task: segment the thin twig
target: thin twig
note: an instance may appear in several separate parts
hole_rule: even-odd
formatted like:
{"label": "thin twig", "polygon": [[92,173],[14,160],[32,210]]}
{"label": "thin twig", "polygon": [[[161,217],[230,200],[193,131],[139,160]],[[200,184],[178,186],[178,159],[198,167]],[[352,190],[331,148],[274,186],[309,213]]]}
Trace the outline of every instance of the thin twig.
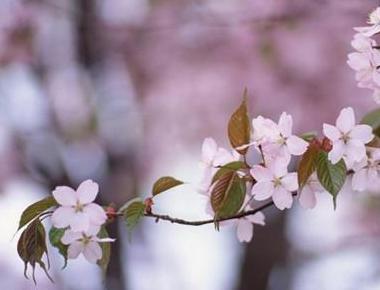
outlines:
{"label": "thin twig", "polygon": [[[164,215],[151,213],[145,213],[144,216],[147,217],[156,219],[156,222],[160,221],[158,220],[163,220],[178,224],[194,226],[198,226],[220,222],[224,221],[237,219],[256,214],[258,212],[274,205],[274,201],[271,201],[267,203],[262,205],[257,208],[247,211],[239,212],[238,214],[228,217],[226,217],[218,219],[210,219],[206,220],[192,221],[176,218],[174,218],[168,215]],[[297,195],[297,193],[292,193],[293,197]]]}

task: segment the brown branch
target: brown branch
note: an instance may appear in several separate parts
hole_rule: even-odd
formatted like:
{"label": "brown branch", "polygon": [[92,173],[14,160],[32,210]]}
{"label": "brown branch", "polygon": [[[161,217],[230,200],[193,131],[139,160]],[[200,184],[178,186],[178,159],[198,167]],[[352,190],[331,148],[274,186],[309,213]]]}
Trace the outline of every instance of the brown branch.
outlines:
{"label": "brown branch", "polygon": [[[164,215],[151,213],[145,213],[144,216],[147,217],[151,218],[155,218],[157,223],[159,220],[163,220],[178,224],[194,226],[198,226],[215,223],[216,222],[220,222],[224,221],[237,219],[252,215],[260,211],[270,207],[274,205],[274,201],[269,202],[249,211],[244,211],[240,212],[233,216],[216,219],[201,220],[197,221],[192,221],[176,218],[174,218],[168,215]],[[292,193],[293,197],[297,195],[297,193]]]}

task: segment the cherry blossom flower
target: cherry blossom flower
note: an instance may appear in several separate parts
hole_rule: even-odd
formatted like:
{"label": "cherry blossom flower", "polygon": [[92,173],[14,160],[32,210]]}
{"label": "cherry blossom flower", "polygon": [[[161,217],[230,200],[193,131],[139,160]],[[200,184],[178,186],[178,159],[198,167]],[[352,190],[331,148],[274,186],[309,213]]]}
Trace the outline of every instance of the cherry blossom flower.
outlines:
{"label": "cherry blossom flower", "polygon": [[353,166],[354,173],[352,179],[352,188],[356,191],[364,191],[369,189],[372,184],[378,184],[380,180],[379,176],[380,168],[380,149],[377,149],[371,152],[370,152],[368,157],[359,162],[355,163]]}
{"label": "cherry blossom flower", "polygon": [[302,188],[300,192],[299,201],[301,206],[306,209],[311,209],[315,207],[317,202],[316,195],[317,192],[321,192],[325,191],[318,179],[316,173],[313,173],[309,178],[305,185]]}
{"label": "cherry blossom flower", "polygon": [[380,32],[380,7],[379,7],[374,10],[374,11],[370,13],[367,23],[371,25],[367,27],[359,27],[353,28],[357,31],[361,33],[365,36],[370,37]]}
{"label": "cherry blossom flower", "polygon": [[[252,240],[254,228],[254,224],[263,225],[264,227],[265,223],[265,217],[263,213],[261,212],[257,212],[257,213],[238,219],[237,224],[237,237],[240,242],[249,242]],[[253,209],[250,206],[246,206],[246,211]]]}
{"label": "cherry blossom flower", "polygon": [[217,146],[217,144],[213,138],[206,138],[202,144],[201,165],[203,171],[201,181],[199,185],[197,185],[197,190],[199,193],[208,195],[210,189],[212,178],[215,173],[218,169],[217,167],[222,166],[234,161],[238,161],[240,159],[240,155],[235,151],[228,151],[227,149]]}
{"label": "cherry blossom flower", "polygon": [[369,143],[373,139],[372,128],[367,125],[355,125],[355,117],[353,108],[349,107],[341,110],[341,111],[336,121],[336,127],[328,124],[323,124],[323,129],[324,135],[332,141],[333,148],[328,154],[329,159],[334,165],[343,158],[347,166],[351,167],[353,163],[361,161],[366,155],[366,151],[365,144]]}
{"label": "cherry blossom flower", "polygon": [[99,227],[94,226],[90,226],[88,230],[83,232],[77,232],[70,230],[71,229],[66,230],[61,240],[62,244],[69,245],[68,250],[68,259],[75,259],[82,253],[87,260],[91,263],[96,263],[102,256],[102,251],[101,247],[98,243],[111,242],[115,241],[115,239],[109,238],[97,238]]}
{"label": "cherry blossom flower", "polygon": [[286,208],[291,208],[293,202],[292,191],[296,191],[298,188],[297,173],[288,173],[287,167],[288,163],[281,158],[269,163],[267,167],[256,165],[251,168],[251,175],[255,178],[256,182],[253,186],[251,192],[255,200],[263,200],[272,197],[274,204],[278,209],[283,210]]}
{"label": "cherry blossom flower", "polygon": [[60,206],[54,212],[52,216],[52,222],[55,227],[60,228],[65,228],[70,226],[71,230],[79,232],[88,230],[91,225],[98,226],[102,225],[106,221],[107,217],[103,208],[93,202],[97,196],[99,188],[97,183],[96,183],[91,180],[86,180],[80,184],[76,191],[70,187],[64,186],[57,186],[53,192],[54,198]]}
{"label": "cherry blossom flower", "polygon": [[278,126],[275,122],[270,119],[262,117],[263,116],[257,116],[259,117],[253,119],[252,122],[253,133],[252,136],[253,143],[252,144],[258,145],[262,145],[269,142],[269,143],[274,142],[277,140],[280,134],[278,127]]}

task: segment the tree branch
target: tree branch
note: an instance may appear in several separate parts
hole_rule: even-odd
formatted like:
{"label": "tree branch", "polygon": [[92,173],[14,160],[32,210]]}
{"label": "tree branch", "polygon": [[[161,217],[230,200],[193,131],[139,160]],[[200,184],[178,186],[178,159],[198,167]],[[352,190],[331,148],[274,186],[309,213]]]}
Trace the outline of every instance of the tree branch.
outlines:
{"label": "tree branch", "polygon": [[[252,215],[260,211],[270,207],[274,205],[274,201],[269,202],[251,210],[245,211],[240,212],[233,216],[216,219],[201,220],[197,221],[192,221],[176,218],[174,218],[168,215],[164,215],[151,213],[145,213],[144,216],[147,217],[151,218],[155,218],[157,223],[160,220],[169,221],[169,222],[178,224],[194,226],[198,226],[215,223],[216,222],[220,222],[224,221],[237,219]],[[292,193],[293,197],[297,195],[297,193]]]}

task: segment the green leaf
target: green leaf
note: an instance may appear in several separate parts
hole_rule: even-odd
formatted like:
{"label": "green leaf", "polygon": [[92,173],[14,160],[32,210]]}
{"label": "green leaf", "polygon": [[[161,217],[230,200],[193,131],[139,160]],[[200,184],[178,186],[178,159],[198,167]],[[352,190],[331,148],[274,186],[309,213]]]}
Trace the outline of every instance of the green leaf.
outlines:
{"label": "green leaf", "polygon": [[380,137],[380,108],[370,112],[366,115],[365,115],[361,121],[361,124],[365,124],[370,125],[373,129],[374,134],[378,137]]}
{"label": "green leaf", "polygon": [[317,171],[317,175],[319,180],[321,184],[325,189],[327,191],[333,196],[334,208],[336,210],[336,202],[337,196],[344,184],[346,179],[347,171],[345,163],[342,159],[337,164],[333,164],[328,160],[328,156],[326,152],[321,151],[318,156],[316,161]]}
{"label": "green leaf", "polygon": [[247,92],[245,89],[243,101],[239,107],[232,115],[228,123],[228,134],[229,140],[233,148],[242,155],[246,154],[249,148],[239,149],[235,149],[243,145],[250,144],[250,134],[251,130],[246,101],[247,97]]}
{"label": "green leaf", "polygon": [[166,177],[162,177],[155,182],[153,186],[152,192],[153,196],[157,195],[172,188],[183,184],[183,182],[174,178],[169,176],[164,176]]}
{"label": "green leaf", "polygon": [[140,220],[144,215],[145,211],[145,205],[143,201],[139,198],[135,198],[128,203],[126,205],[124,211],[123,209],[124,218],[127,228],[131,233],[133,229],[134,229]]}
{"label": "green leaf", "polygon": [[47,271],[45,264],[42,260],[44,253],[48,257],[47,247],[46,242],[46,233],[44,228],[42,224],[39,219],[35,219],[34,221],[30,223],[20,236],[17,247],[18,253],[20,257],[24,263],[24,275],[27,279],[27,272],[28,264],[30,264],[33,270],[32,274],[33,280],[36,284],[35,273],[35,268],[37,264],[44,270],[48,278],[52,280],[50,276]]}
{"label": "green leaf", "polygon": [[64,234],[66,229],[60,229],[53,227],[52,227],[49,232],[49,239],[52,246],[58,249],[59,253],[61,254],[64,259],[64,264],[63,268],[65,268],[67,265],[67,259],[68,261],[67,254],[68,246],[62,243],[61,240]]}
{"label": "green leaf", "polygon": [[308,148],[306,151],[303,155],[300,161],[297,172],[298,178],[298,182],[301,189],[307,182],[309,178],[315,170],[316,166],[316,161],[318,157],[320,149],[314,144],[309,144]]}
{"label": "green leaf", "polygon": [[312,132],[308,132],[304,133],[300,136],[301,138],[308,142],[310,142],[317,137],[317,132],[313,131]]}
{"label": "green leaf", "polygon": [[31,205],[24,210],[20,218],[18,230],[19,230],[24,226],[34,219],[49,208],[57,205],[57,203],[53,197],[54,196],[49,196]]}
{"label": "green leaf", "polygon": [[243,204],[246,191],[246,186],[244,181],[234,172],[226,172],[216,183],[212,190],[211,195],[211,204],[216,218],[220,218],[227,217],[231,216],[237,213],[241,208]]}
{"label": "green leaf", "polygon": [[[102,256],[100,260],[96,263],[101,267],[104,277],[106,275],[108,267],[110,261],[111,253],[111,243],[109,242],[102,242],[104,243],[100,243],[102,250]],[[102,226],[98,235],[99,238],[109,238],[109,235],[105,227],[103,226]]]}
{"label": "green leaf", "polygon": [[234,172],[244,168],[247,168],[244,162],[240,161],[233,161],[235,162],[231,162],[219,168],[213,177],[212,182],[212,184],[217,181],[220,177],[229,172]]}

